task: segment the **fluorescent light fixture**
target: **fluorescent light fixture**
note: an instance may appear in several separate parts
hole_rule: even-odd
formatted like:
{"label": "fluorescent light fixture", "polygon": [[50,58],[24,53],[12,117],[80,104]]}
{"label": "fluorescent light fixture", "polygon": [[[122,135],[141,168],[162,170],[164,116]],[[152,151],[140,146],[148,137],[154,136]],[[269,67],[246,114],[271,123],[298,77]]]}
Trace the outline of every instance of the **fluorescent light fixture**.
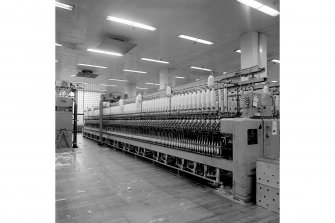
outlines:
{"label": "fluorescent light fixture", "polygon": [[253,8],[263,12],[271,16],[276,16],[280,14],[279,11],[276,10],[272,8],[261,3],[254,0],[236,0],[239,2],[249,6]]}
{"label": "fluorescent light fixture", "polygon": [[89,83],[83,82],[73,82],[71,83],[80,84],[87,84]]}
{"label": "fluorescent light fixture", "polygon": [[238,49],[233,52],[240,53],[241,53],[241,50],[239,49]]}
{"label": "fluorescent light fixture", "polygon": [[205,68],[192,66],[189,68],[196,69],[206,71],[211,71],[213,70]]}
{"label": "fluorescent light fixture", "polygon": [[271,61],[276,63],[280,63],[280,61],[276,59],[272,59]]}
{"label": "fluorescent light fixture", "polygon": [[152,83],[145,83],[148,85],[153,85],[160,86],[160,84]]}
{"label": "fluorescent light fixture", "polygon": [[136,27],[152,31],[154,31],[157,29],[154,27],[143,24],[128,20],[124,19],[111,16],[108,16],[106,19],[111,21],[120,23],[128,25],[135,27]]}
{"label": "fluorescent light fixture", "polygon": [[175,78],[180,79],[185,79],[185,77],[177,76],[175,76]]}
{"label": "fluorescent light fixture", "polygon": [[139,73],[143,73],[143,74],[148,72],[134,70],[124,69],[123,70],[123,71],[130,72]]}
{"label": "fluorescent light fixture", "polygon": [[92,52],[104,54],[118,56],[123,56],[123,55],[119,53],[106,51],[102,50],[94,49],[89,48],[88,50],[87,48],[87,51]]}
{"label": "fluorescent light fixture", "polygon": [[166,61],[161,60],[157,60],[146,58],[141,58],[141,60],[149,61],[154,62],[168,64],[171,63]]}
{"label": "fluorescent light fixture", "polygon": [[56,46],[60,46],[61,48],[62,44],[56,43],[55,43]]}
{"label": "fluorescent light fixture", "polygon": [[101,84],[99,85],[106,86],[118,86],[116,85],[111,85],[105,84]]}
{"label": "fluorescent light fixture", "polygon": [[278,16],[280,14],[279,11],[276,10],[265,5],[264,5],[259,8],[258,9],[258,10],[263,12],[269,15],[275,17],[273,16]]}
{"label": "fluorescent light fixture", "polygon": [[115,81],[128,82],[127,80],[113,79],[107,79],[110,80]]}
{"label": "fluorescent light fixture", "polygon": [[79,63],[78,65],[83,66],[91,67],[100,68],[106,69],[108,67],[94,65],[86,64]]}
{"label": "fluorescent light fixture", "polygon": [[193,37],[185,35],[180,35],[177,37],[190,40],[201,43],[209,45],[215,44],[214,43],[209,41]]}
{"label": "fluorescent light fixture", "polygon": [[74,7],[73,6],[62,3],[56,1],[55,4],[55,6],[60,8],[72,11]]}
{"label": "fluorescent light fixture", "polygon": [[229,72],[224,72],[221,74],[227,74]]}
{"label": "fluorescent light fixture", "polygon": [[237,0],[237,1],[246,5],[253,8],[257,9],[261,7],[262,5],[263,7],[263,4],[258,2],[254,0]]}
{"label": "fluorescent light fixture", "polygon": [[138,89],[140,89],[147,90],[148,88],[135,87]]}
{"label": "fluorescent light fixture", "polygon": [[201,79],[196,79],[196,81],[199,81]]}
{"label": "fluorescent light fixture", "polygon": [[279,81],[274,81],[274,80],[270,82],[275,83]]}
{"label": "fluorescent light fixture", "polygon": [[77,75],[69,75],[73,77]]}

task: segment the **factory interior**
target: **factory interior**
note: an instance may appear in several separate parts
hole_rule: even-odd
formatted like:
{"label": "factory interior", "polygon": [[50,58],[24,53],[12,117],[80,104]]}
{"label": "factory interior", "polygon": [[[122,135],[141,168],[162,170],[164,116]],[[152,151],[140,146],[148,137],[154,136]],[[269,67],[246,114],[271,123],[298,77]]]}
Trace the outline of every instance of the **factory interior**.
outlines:
{"label": "factory interior", "polygon": [[[25,148],[33,140],[32,149],[38,140],[50,140],[39,153],[31,149],[24,154],[32,153],[34,158],[27,158],[29,162],[22,170],[29,187],[13,187],[16,192],[0,195],[4,198],[10,194],[25,202],[46,197],[50,202],[38,202],[41,208],[35,209],[40,218],[29,217],[33,209],[27,205],[28,214],[22,214],[28,222],[85,223],[169,223],[204,222],[249,223],[308,222],[302,219],[315,212],[309,220],[325,222],[326,214],[315,205],[332,206],[321,202],[324,196],[328,201],[334,199],[334,182],[325,183],[335,175],[331,163],[333,155],[322,154],[321,149],[335,148],[323,138],[330,138],[334,131],[331,123],[334,101],[329,99],[326,106],[322,105],[323,95],[331,95],[332,87],[325,86],[335,80],[329,71],[319,72],[327,76],[319,82],[314,78],[320,68],[312,68],[313,63],[297,62],[297,66],[311,66],[311,73],[305,73],[304,78],[312,81],[310,85],[304,84],[296,72],[280,65],[292,63],[292,59],[297,57],[308,58],[308,54],[295,55],[287,51],[286,42],[299,45],[300,39],[292,34],[283,36],[285,13],[293,15],[276,0],[105,0],[57,0],[51,3],[54,14],[53,26],[44,25],[45,31],[53,30],[53,58],[37,53],[54,64],[50,71],[52,89],[39,82],[48,74],[41,68],[36,70],[35,82],[29,82],[30,88],[40,87],[38,95],[31,94],[34,106],[23,100],[19,107],[39,110],[46,106],[50,111],[50,120],[40,116],[22,116],[19,109],[1,116],[6,117],[15,113],[20,123],[24,119],[30,123],[25,133],[34,135],[27,140],[12,141]],[[41,179],[53,179],[45,195],[34,195],[21,199],[23,192],[37,187],[38,182],[28,178],[35,176]],[[300,124],[297,117],[310,111],[316,112],[302,120],[306,127]],[[38,100],[46,88],[51,89],[51,94]],[[5,213],[12,219],[19,217],[12,210]],[[315,123],[328,123],[326,127],[310,127]],[[293,143],[285,141],[286,137],[296,137]],[[285,106],[287,102],[305,107]],[[51,171],[42,172],[48,164]],[[311,91],[319,96],[314,101]],[[304,146],[309,144],[313,147],[311,151]],[[17,131],[17,126],[11,127],[11,132]],[[9,189],[8,179],[3,187]],[[18,106],[14,99],[11,107]],[[303,181],[296,185],[294,179]],[[11,179],[18,175],[12,172]],[[305,130],[309,133],[300,137]],[[40,121],[43,126],[34,125]],[[18,158],[17,164],[24,159]]]}
{"label": "factory interior", "polygon": [[279,1],[275,1],[255,7],[247,1],[239,0],[209,2],[205,1],[151,1],[145,0],[125,2],[117,1],[87,1],[73,2],[66,7],[63,0],[56,10],[56,222],[275,222],[279,222],[280,181],[279,177],[280,155],[280,63],[279,38],[280,30]]}

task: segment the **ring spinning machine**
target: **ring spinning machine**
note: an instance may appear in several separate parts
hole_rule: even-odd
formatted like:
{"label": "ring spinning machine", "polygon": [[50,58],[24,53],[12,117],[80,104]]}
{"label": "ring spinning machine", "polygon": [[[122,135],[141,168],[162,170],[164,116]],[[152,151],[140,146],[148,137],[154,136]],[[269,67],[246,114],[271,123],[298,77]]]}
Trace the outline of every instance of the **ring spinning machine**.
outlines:
{"label": "ring spinning machine", "polygon": [[[279,158],[279,83],[268,83],[266,78],[257,76],[263,69],[256,67],[249,68],[214,77],[210,75],[208,80],[203,80],[176,87],[168,87],[164,90],[144,95],[139,94],[136,97],[112,103],[108,94],[102,95],[99,107],[92,107],[84,111],[85,123],[83,130],[83,136],[98,142],[153,161],[206,180],[223,189],[233,195],[234,199],[241,200],[246,202],[252,200],[255,195],[255,189],[256,159],[261,158]],[[246,81],[241,81],[241,77],[248,77]]]}

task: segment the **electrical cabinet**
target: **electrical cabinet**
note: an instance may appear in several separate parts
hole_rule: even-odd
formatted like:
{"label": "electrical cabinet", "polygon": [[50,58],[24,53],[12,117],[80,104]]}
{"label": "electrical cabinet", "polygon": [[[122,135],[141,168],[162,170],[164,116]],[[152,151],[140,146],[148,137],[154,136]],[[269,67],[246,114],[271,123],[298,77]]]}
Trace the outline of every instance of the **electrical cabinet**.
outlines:
{"label": "electrical cabinet", "polygon": [[242,116],[245,117],[255,117],[253,116],[271,117],[272,115],[272,97],[270,93],[259,93],[251,91],[247,91],[242,94],[241,103],[241,108]]}
{"label": "electrical cabinet", "polygon": [[264,158],[277,159],[279,159],[280,155],[280,123],[279,119],[264,119],[264,146]]}
{"label": "electrical cabinet", "polygon": [[280,212],[279,199],[279,184],[280,186],[279,177],[279,160],[269,159],[257,159],[257,166],[256,177],[257,181],[256,188],[256,203],[260,206],[270,210],[274,212],[279,213]]}
{"label": "electrical cabinet", "polygon": [[263,150],[263,125],[262,120],[258,119],[240,118],[235,118],[231,119],[225,119],[221,120],[221,132],[225,134],[231,134],[232,136],[233,169],[233,186],[234,196],[239,199],[246,201],[250,201],[253,197],[253,192],[254,188],[256,165],[256,159],[262,156]]}

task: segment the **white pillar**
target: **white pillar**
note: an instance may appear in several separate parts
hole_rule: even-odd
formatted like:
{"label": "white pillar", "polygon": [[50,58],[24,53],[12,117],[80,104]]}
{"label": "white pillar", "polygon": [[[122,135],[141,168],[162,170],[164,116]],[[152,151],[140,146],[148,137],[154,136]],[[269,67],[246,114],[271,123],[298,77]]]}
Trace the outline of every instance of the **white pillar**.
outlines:
{"label": "white pillar", "polygon": [[[253,31],[247,33],[242,35],[240,39],[241,59],[241,69],[250,68],[248,67],[258,66],[261,68],[265,68],[265,71],[259,74],[258,73],[258,77],[267,77],[267,37],[263,34]],[[242,78],[242,80],[245,80],[249,78],[247,78]]]}
{"label": "white pillar", "polygon": [[135,84],[131,83],[126,83],[125,86],[125,94],[129,95],[128,96],[128,98],[131,98],[136,96],[136,88]]}
{"label": "white pillar", "polygon": [[267,65],[267,36],[263,34],[259,33],[259,52],[258,56],[259,60],[259,67],[263,68],[264,66],[265,70],[265,71],[259,74],[261,75],[258,76],[263,77],[267,77],[268,72]]}
{"label": "white pillar", "polygon": [[159,78],[160,90],[164,89],[168,86],[175,86],[175,73],[172,71],[168,69],[163,69],[159,70]]}
{"label": "white pillar", "polygon": [[56,70],[55,75],[56,73],[56,79],[55,77],[56,81],[60,81],[61,79],[61,68],[59,62],[56,62]]}
{"label": "white pillar", "polygon": [[175,72],[171,72],[170,75],[170,81],[171,85],[169,86],[174,87],[176,84]]}

